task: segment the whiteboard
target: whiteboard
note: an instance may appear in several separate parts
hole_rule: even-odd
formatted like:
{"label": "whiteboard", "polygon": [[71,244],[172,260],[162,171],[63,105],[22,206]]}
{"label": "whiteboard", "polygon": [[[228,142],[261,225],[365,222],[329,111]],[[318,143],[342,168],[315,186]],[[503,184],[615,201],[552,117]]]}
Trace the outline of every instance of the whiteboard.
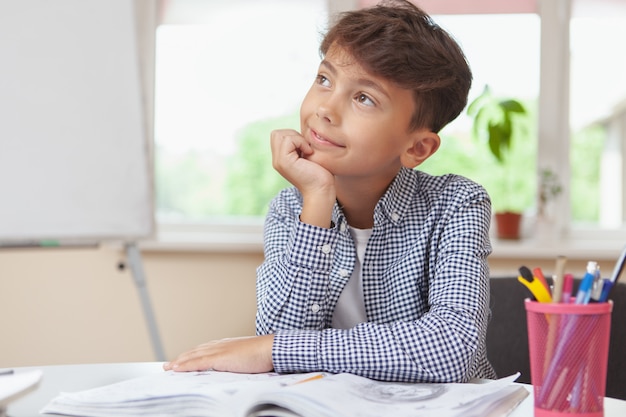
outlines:
{"label": "whiteboard", "polygon": [[110,239],[132,240],[152,235],[154,223],[150,150],[146,137],[133,4],[130,0],[0,0],[0,193],[0,242],[52,240],[100,241]]}

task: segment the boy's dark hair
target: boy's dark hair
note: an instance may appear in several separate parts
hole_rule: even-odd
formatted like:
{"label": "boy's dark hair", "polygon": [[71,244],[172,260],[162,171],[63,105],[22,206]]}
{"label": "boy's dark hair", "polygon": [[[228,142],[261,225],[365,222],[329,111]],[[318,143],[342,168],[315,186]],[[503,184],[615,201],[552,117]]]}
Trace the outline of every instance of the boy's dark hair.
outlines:
{"label": "boy's dark hair", "polygon": [[461,48],[449,34],[432,21],[431,17],[409,1],[393,0],[380,3],[374,7],[342,13],[339,20],[330,29],[321,43],[320,50],[322,56],[326,55],[331,45],[335,44],[347,50],[368,72],[394,82],[399,86],[413,91],[416,108],[409,127],[410,131],[420,128],[427,128],[434,132],[438,132],[447,124],[456,118],[465,107],[472,80],[472,74]]}

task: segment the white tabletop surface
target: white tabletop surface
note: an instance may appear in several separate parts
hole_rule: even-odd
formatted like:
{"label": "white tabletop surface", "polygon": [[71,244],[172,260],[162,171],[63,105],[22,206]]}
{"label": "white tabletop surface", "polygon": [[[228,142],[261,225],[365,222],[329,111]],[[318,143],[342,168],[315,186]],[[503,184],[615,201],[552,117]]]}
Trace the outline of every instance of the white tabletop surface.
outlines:
{"label": "white tabletop surface", "polygon": [[[42,379],[37,389],[12,403],[8,407],[8,417],[27,417],[42,416],[38,411],[62,391],[67,392],[78,391],[101,386],[132,378],[162,371],[162,363],[154,362],[147,362],[143,363],[127,363],[72,365],[56,365],[48,366],[15,368],[16,373],[40,368],[43,372]],[[604,405],[605,409],[605,417],[626,417],[626,401],[606,397]],[[533,417],[533,409],[532,386],[524,385],[532,393],[508,416],[513,417]]]}

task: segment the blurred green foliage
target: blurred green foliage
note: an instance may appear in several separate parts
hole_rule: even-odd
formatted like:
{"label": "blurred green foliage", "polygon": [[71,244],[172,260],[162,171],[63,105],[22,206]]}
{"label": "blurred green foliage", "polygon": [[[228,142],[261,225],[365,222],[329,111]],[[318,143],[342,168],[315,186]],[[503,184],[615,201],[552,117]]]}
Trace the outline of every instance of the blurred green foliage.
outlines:
{"label": "blurred green foliage", "polygon": [[[237,136],[235,153],[225,157],[209,151],[192,150],[177,154],[156,147],[155,162],[156,205],[158,219],[191,222],[226,216],[263,216],[266,212],[269,201],[282,189],[290,185],[272,168],[269,138],[272,129],[287,128],[299,129],[299,118],[297,111],[291,115],[254,122],[242,129]],[[491,196],[494,212],[509,206],[524,211],[535,206],[537,193],[536,152],[536,105],[527,105],[529,113],[528,127],[519,133],[526,136],[512,142],[510,152],[513,171],[508,173],[484,144],[471,137],[470,132],[453,134],[443,131],[440,149],[416,169],[436,175],[453,173],[465,176],[483,185]],[[571,184],[563,184],[570,187],[573,221],[597,222],[599,212],[599,187],[600,157],[604,144],[605,133],[600,126],[591,126],[574,134],[572,139],[571,160]],[[510,194],[500,180],[505,175],[509,175],[515,192]]]}
{"label": "blurred green foliage", "polygon": [[227,171],[226,186],[228,190],[226,202],[226,210],[229,215],[245,215],[256,216],[265,214],[270,200],[281,190],[291,185],[284,178],[273,169],[271,161],[270,134],[272,130],[280,128],[293,128],[299,131],[299,115],[295,114],[287,117],[253,123],[244,128],[237,140],[237,153],[229,158]]}
{"label": "blurred green foliage", "polygon": [[230,156],[217,155],[209,150],[202,151],[192,150],[180,153],[166,152],[163,148],[157,147],[155,155],[155,176],[157,217],[162,220],[183,221],[202,221],[216,217],[241,216],[262,216],[266,213],[269,201],[282,189],[290,185],[272,167],[269,139],[271,130],[282,128],[290,128],[299,130],[299,116],[297,111],[291,115],[254,122],[243,128],[236,137],[236,151]]}
{"label": "blurred green foliage", "polygon": [[[536,187],[535,160],[536,142],[531,138],[513,143],[511,154],[512,165],[516,168],[506,173],[506,167],[499,163],[489,149],[471,138],[468,133],[466,137],[442,135],[440,149],[417,169],[436,175],[452,173],[464,176],[484,186],[491,198],[494,212],[507,209],[514,209],[522,212],[533,205]],[[504,176],[508,176],[508,182],[501,181]],[[510,189],[514,189],[514,193],[510,193]]]}
{"label": "blurred green foliage", "polygon": [[572,211],[571,215],[573,221],[584,223],[597,223],[600,215],[600,179],[601,157],[605,145],[606,131],[601,125],[591,125],[574,133],[571,138],[570,161],[570,196]]}

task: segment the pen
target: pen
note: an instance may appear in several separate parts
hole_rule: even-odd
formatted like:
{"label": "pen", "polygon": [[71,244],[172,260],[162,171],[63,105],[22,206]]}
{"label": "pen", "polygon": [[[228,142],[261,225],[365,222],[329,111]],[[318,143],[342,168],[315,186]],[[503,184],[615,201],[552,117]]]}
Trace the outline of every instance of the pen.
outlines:
{"label": "pen", "polygon": [[590,292],[591,296],[590,297],[592,301],[596,302],[600,301],[603,288],[604,284],[604,280],[602,279],[599,266],[596,267],[594,274],[594,281],[593,279],[592,287]]}
{"label": "pen", "polygon": [[14,371],[13,369],[0,369],[0,376],[11,375],[15,372]]}
{"label": "pen", "polygon": [[531,292],[535,298],[539,302],[551,302],[552,298],[548,290],[532,273],[527,267],[523,266],[519,268],[520,276],[518,276],[518,281],[527,287]]}
{"label": "pen", "polygon": [[18,249],[25,248],[37,248],[52,247],[56,247],[61,246],[59,242],[55,240],[43,240],[39,241],[26,241],[4,242],[0,243],[0,248],[9,248],[13,249],[14,248]]}
{"label": "pen", "polygon": [[575,303],[578,304],[587,304],[589,301],[591,292],[591,288],[594,280],[594,276],[597,265],[597,263],[593,261],[589,261],[587,265],[587,271],[583,277],[577,293]]}
{"label": "pen", "polygon": [[[562,301],[563,294],[564,278],[564,272],[567,259],[565,256],[557,256],[556,262],[555,273],[553,277],[554,284],[553,285],[553,292],[552,294],[553,302],[557,303]],[[569,302],[569,300],[564,300],[565,302]]]}

